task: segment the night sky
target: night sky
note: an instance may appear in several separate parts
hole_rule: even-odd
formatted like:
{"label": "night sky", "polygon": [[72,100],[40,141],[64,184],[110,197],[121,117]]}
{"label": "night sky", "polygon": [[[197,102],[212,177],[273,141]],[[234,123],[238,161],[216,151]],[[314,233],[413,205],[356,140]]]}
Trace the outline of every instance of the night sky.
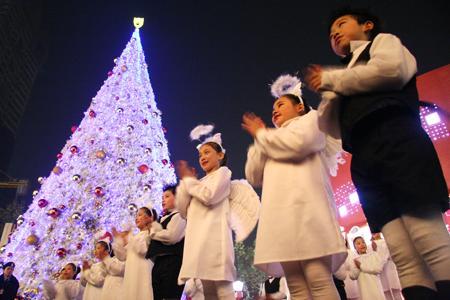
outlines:
{"label": "night sky", "polygon": [[[31,180],[31,189],[27,198],[31,202],[31,190],[38,186],[35,178],[48,175],[56,162],[56,155],[71,135],[70,128],[80,123],[86,110],[113,66],[113,59],[121,54],[134,29],[132,22],[134,16],[145,16],[145,23],[140,33],[158,106],[163,113],[163,124],[168,130],[166,135],[172,160],[186,159],[198,167],[195,145],[188,138],[191,129],[201,123],[213,123],[222,134],[224,145],[229,155],[229,165],[236,178],[242,178],[247,148],[252,139],[240,128],[241,115],[247,111],[254,111],[270,123],[272,99],[267,85],[281,74],[298,72],[311,63],[334,65],[338,60],[329,47],[326,20],[331,9],[346,3],[368,6],[383,20],[386,31],[396,34],[417,58],[420,74],[450,63],[450,26],[448,22],[449,1],[266,1],[184,1],[145,1],[141,4],[122,1],[51,1],[46,4],[42,32],[49,51],[48,56],[37,77],[18,136],[9,172],[13,177]],[[306,98],[316,107],[319,98],[305,91]]]}

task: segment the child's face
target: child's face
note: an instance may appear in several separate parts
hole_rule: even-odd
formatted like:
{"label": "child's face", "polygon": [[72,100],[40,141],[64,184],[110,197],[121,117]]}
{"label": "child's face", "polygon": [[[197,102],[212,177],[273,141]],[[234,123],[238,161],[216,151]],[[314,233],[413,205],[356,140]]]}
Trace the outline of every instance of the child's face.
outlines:
{"label": "child's face", "polygon": [[175,196],[170,189],[166,191],[164,191],[162,198],[162,205],[164,210],[167,211],[173,209],[175,206]]}
{"label": "child's face", "polygon": [[367,246],[364,240],[365,239],[359,238],[355,240],[354,245],[355,248],[358,254],[365,254],[367,251]]}
{"label": "child's face", "polygon": [[97,243],[95,247],[94,254],[94,255],[97,259],[101,260],[107,256],[108,254],[108,252],[101,243]]}
{"label": "child's face", "polygon": [[149,226],[148,225],[152,223],[152,221],[153,221],[151,216],[147,215],[145,211],[141,209],[139,209],[135,219],[136,226],[141,230],[142,230]]}
{"label": "child's face", "polygon": [[359,40],[369,40],[369,36],[370,30],[372,30],[374,25],[372,21],[368,21],[360,25],[357,20],[353,16],[349,15],[344,15],[335,20],[332,25],[330,29],[330,35],[329,35],[331,46],[333,50],[337,55],[342,56],[347,56],[350,52],[350,41]]}
{"label": "child's face", "polygon": [[300,115],[304,108],[303,104],[293,104],[289,98],[283,96],[275,101],[273,108],[272,117],[272,121],[275,126],[279,127],[285,122],[290,119],[294,118]]}
{"label": "child's face", "polygon": [[14,267],[9,266],[5,268],[3,272],[3,273],[6,277],[10,277],[13,273],[14,269]]}
{"label": "child's face", "polygon": [[59,278],[63,280],[66,280],[73,279],[74,275],[75,275],[75,271],[73,269],[72,265],[68,264],[62,269],[62,271],[60,273]]}
{"label": "child's face", "polygon": [[201,167],[205,172],[207,174],[218,169],[220,166],[221,161],[224,157],[224,153],[222,152],[218,152],[211,146],[207,144],[200,146],[199,153],[199,163]]}

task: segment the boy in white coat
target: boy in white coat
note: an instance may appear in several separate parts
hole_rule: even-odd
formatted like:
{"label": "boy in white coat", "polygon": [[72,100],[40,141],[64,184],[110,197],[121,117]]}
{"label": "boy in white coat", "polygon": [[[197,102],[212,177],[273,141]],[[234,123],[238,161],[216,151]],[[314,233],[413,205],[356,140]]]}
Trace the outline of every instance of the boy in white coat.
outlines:
{"label": "boy in white coat", "polygon": [[329,24],[329,41],[334,52],[346,61],[347,68],[330,69],[319,66],[310,66],[306,77],[308,85],[313,91],[322,92],[322,101],[319,106],[321,130],[342,138],[344,149],[352,154],[351,170],[352,180],[358,192],[359,198],[370,228],[372,232],[382,232],[397,268],[405,299],[410,300],[434,298],[450,300],[450,238],[441,214],[449,209],[448,189],[439,159],[430,138],[421,125],[419,110],[419,98],[416,85],[417,61],[397,36],[387,33],[382,33],[378,17],[365,10],[346,8],[332,14]]}

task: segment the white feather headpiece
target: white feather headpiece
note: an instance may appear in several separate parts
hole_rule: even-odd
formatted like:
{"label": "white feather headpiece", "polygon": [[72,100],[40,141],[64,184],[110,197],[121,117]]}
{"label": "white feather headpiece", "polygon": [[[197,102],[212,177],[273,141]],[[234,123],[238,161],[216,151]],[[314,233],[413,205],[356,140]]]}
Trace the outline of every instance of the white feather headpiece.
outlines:
{"label": "white feather headpiece", "polygon": [[191,140],[199,140],[202,136],[207,135],[208,135],[213,131],[214,127],[214,125],[201,125],[203,124],[196,126],[195,128],[191,130],[190,135]]}
{"label": "white feather headpiece", "polygon": [[271,93],[276,99],[286,94],[292,94],[298,97],[303,105],[302,92],[302,82],[298,77],[287,74],[278,77],[271,85]]}
{"label": "white feather headpiece", "polygon": [[101,230],[94,234],[94,242],[95,244],[98,242],[102,241],[106,243],[107,244],[108,252],[111,252],[111,248],[110,244],[112,243],[113,237],[111,233],[105,230]]}
{"label": "white feather headpiece", "polygon": [[[224,153],[226,152],[222,145],[221,133],[217,133],[213,135],[211,135],[211,134],[214,128],[214,125],[204,125],[202,124],[197,126],[190,132],[190,136],[191,140],[198,140],[201,142],[198,146],[197,144],[197,149],[198,149],[204,144],[209,142],[213,142],[219,145]],[[208,136],[202,140],[201,139],[202,136]]]}

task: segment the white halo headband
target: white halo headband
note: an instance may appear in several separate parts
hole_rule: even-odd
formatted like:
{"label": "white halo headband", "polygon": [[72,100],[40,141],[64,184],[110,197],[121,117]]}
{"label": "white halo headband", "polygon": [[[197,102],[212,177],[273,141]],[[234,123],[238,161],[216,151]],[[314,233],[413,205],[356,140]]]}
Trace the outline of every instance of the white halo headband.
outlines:
{"label": "white halo headband", "polygon": [[287,74],[280,75],[270,86],[271,88],[271,93],[275,98],[279,98],[284,95],[288,94],[292,94],[298,97],[301,103],[301,104],[305,104],[302,98],[302,82],[298,77]]}
{"label": "white halo headband", "polygon": [[[197,149],[198,149],[203,145],[209,142],[213,142],[217,144],[221,147],[223,153],[227,152],[226,151],[222,145],[221,133],[217,133],[213,135],[211,135],[212,132],[214,128],[214,125],[204,125],[202,124],[197,126],[190,132],[190,136],[191,140],[199,140],[201,143],[197,145]],[[202,142],[201,140],[201,136],[207,136]]]}

